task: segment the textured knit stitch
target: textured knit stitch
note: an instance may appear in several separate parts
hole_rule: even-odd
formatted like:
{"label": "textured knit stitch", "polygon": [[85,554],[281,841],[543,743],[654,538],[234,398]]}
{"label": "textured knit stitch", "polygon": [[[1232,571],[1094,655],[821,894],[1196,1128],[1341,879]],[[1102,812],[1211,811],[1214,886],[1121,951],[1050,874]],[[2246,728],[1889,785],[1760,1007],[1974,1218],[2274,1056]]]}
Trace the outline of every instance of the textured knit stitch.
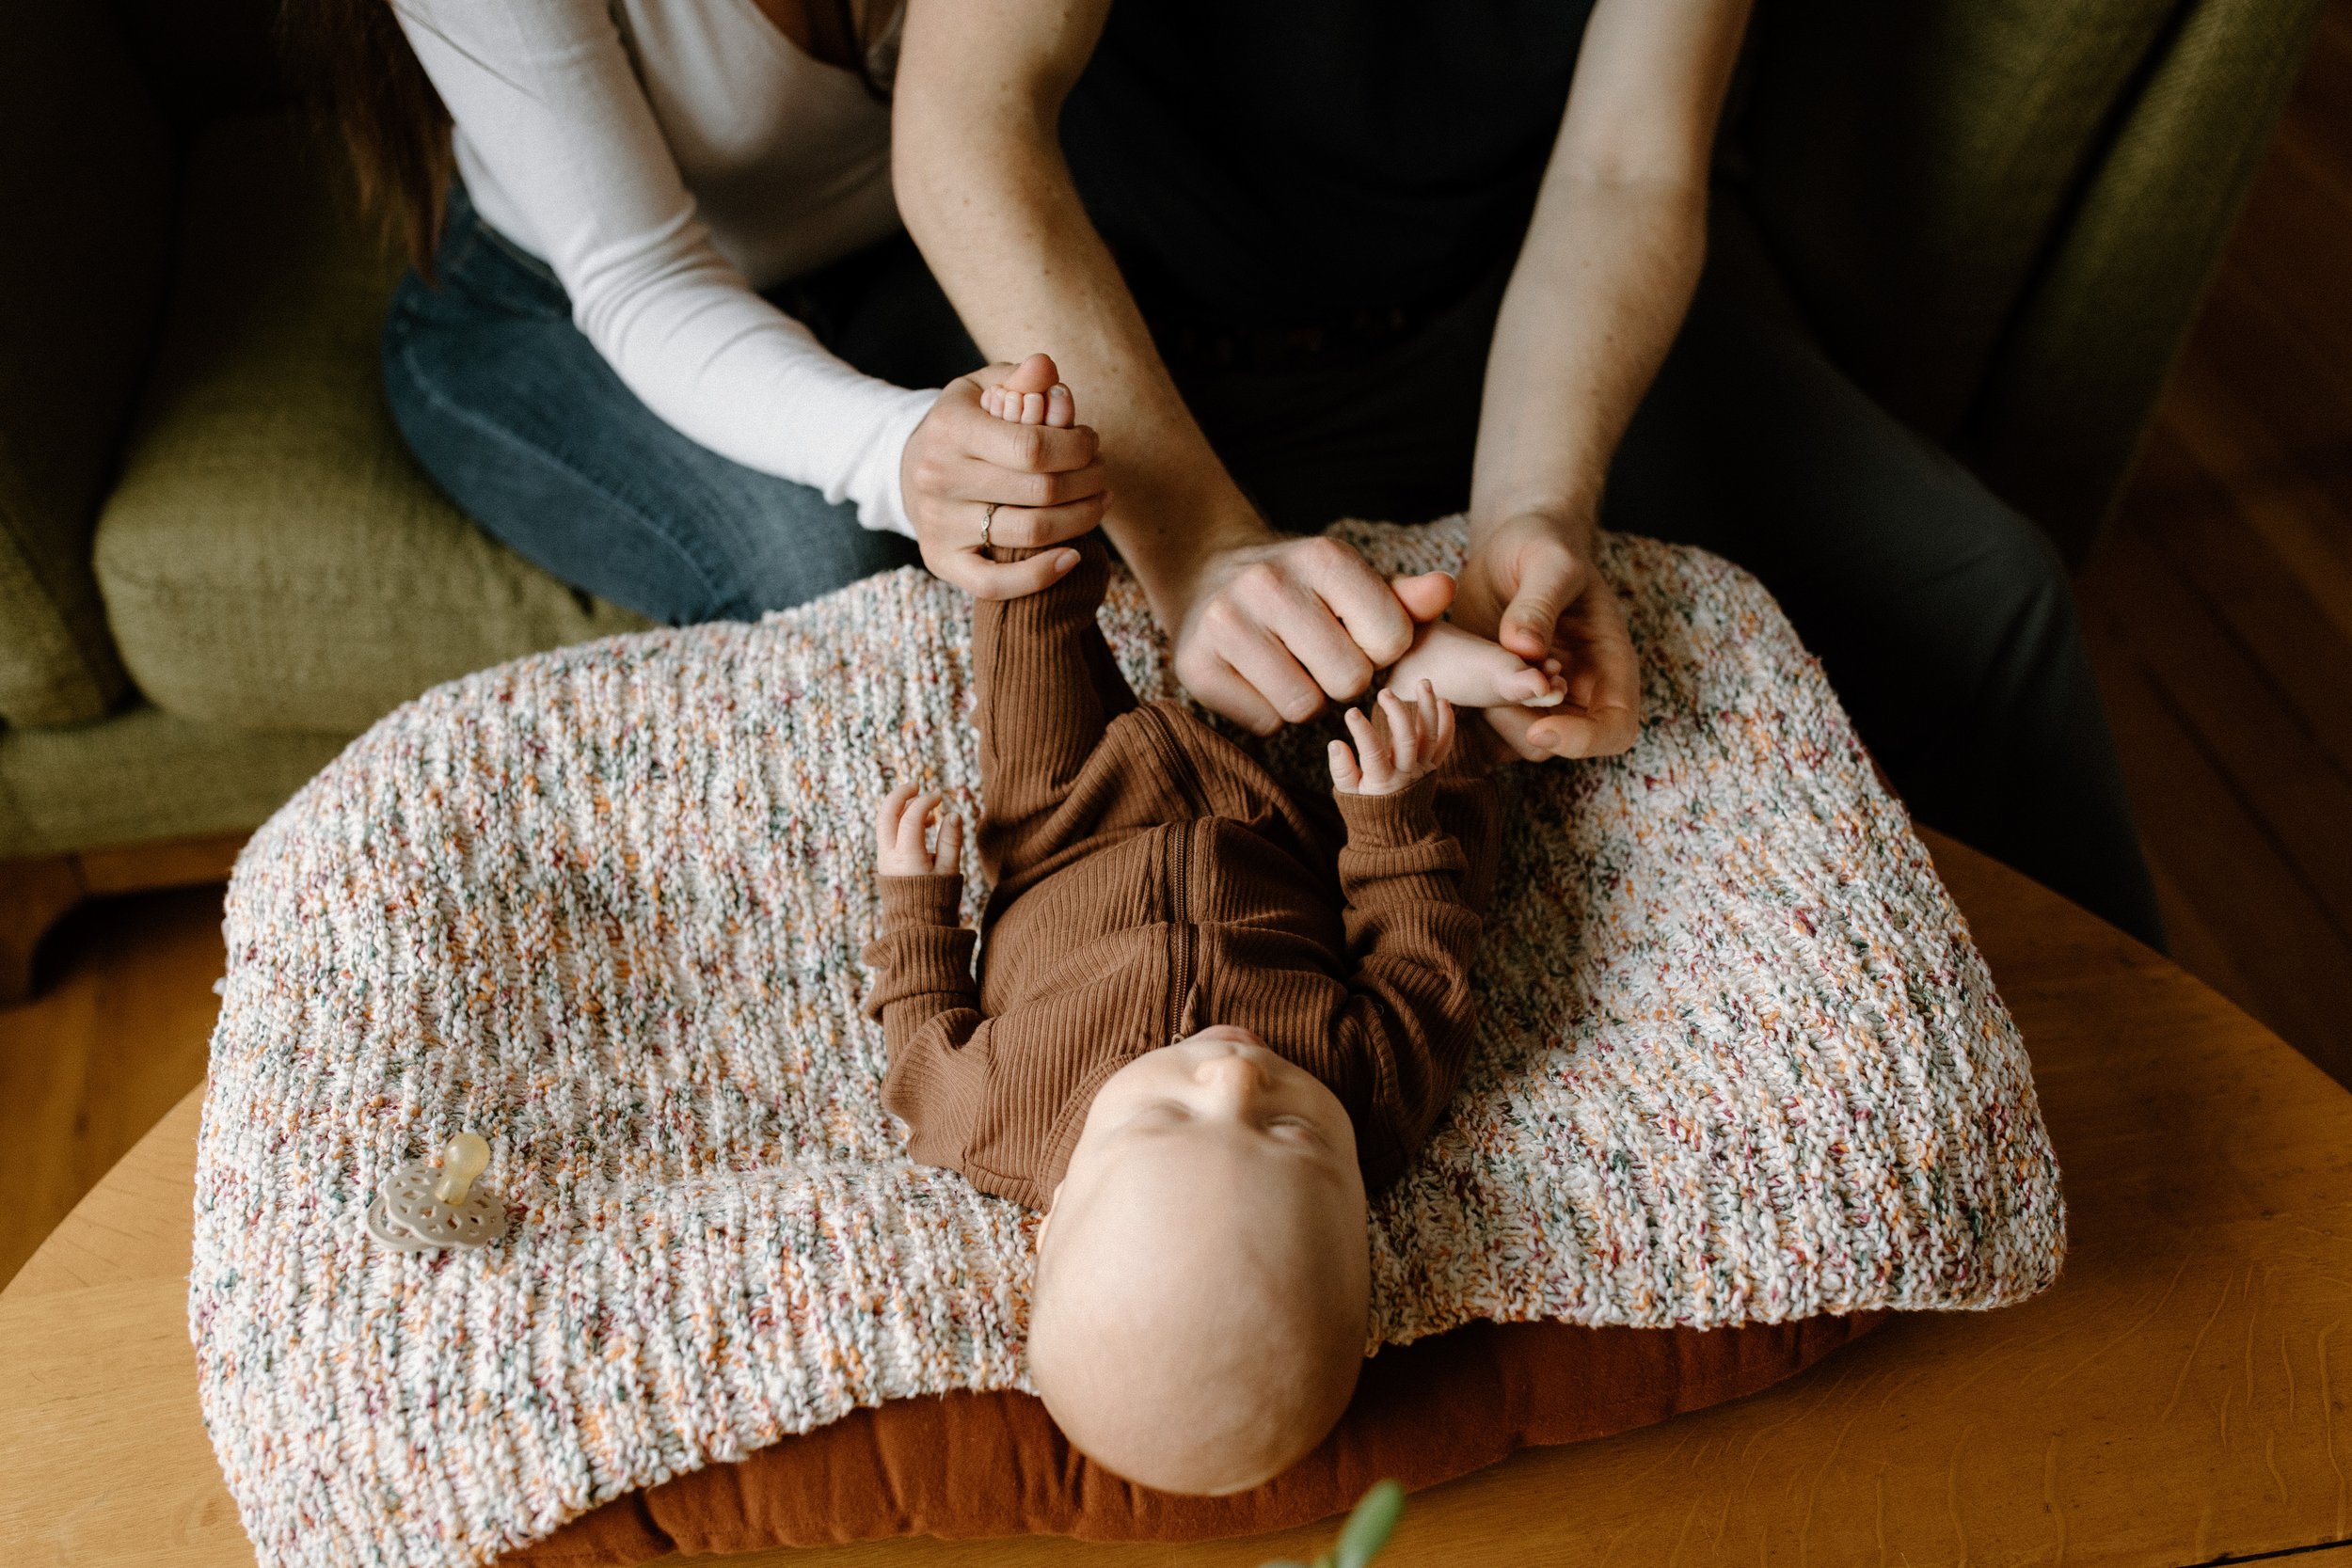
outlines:
{"label": "textured knit stitch", "polygon": [[[967,608],[953,590],[911,572],[867,582],[760,625],[646,633],[530,658],[436,689],[363,736],[253,839],[229,897],[229,966],[199,1152],[191,1313],[205,1419],[263,1564],[442,1564],[483,1561],[612,1497],[821,1425],[857,1405],[954,1389],[1019,1387],[1033,1218],[947,1172],[914,1165],[881,1105],[882,1032],[858,1013],[878,912],[869,814],[888,784],[917,777],[973,807]],[[1398,1344],[1478,1318],[1703,1325],[1868,1309],[1994,1307],[2046,1287],[2063,1256],[2063,1207],[2021,1042],[1903,812],[1880,790],[1819,670],[1756,582],[1706,554],[1619,537],[1603,546],[1643,657],[1646,725],[1624,758],[1506,772],[1506,840],[1479,968],[1481,1037],[1452,1113],[1374,1209],[1375,1339]],[[514,1230],[486,1252],[401,1255],[366,1238],[364,1209],[388,1174],[466,1129],[483,1133]],[[1168,692],[1165,657],[1134,582],[1118,579],[1103,619],[1127,678],[1144,697]],[[1384,571],[1419,571],[1459,560],[1461,525],[1351,531]],[[1322,760],[1299,733],[1266,753],[1279,777],[1308,781]]]}

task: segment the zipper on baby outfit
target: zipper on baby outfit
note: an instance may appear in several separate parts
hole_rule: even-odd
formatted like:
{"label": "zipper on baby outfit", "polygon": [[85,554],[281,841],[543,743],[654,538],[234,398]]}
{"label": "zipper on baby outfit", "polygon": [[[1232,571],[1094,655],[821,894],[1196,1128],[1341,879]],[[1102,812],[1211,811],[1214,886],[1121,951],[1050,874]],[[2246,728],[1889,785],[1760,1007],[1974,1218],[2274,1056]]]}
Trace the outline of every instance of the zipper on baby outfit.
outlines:
{"label": "zipper on baby outfit", "polygon": [[1186,1026],[1190,1012],[1196,929],[1192,915],[1189,871],[1193,825],[1187,822],[1172,825],[1166,841],[1168,847],[1166,880],[1170,904],[1168,1008],[1168,1044],[1178,1043],[1191,1032]]}
{"label": "zipper on baby outfit", "polygon": [[1148,706],[1138,712],[1145,720],[1145,728],[1168,777],[1174,782],[1196,816],[1185,823],[1169,825],[1167,879],[1170,901],[1170,949],[1167,1023],[1169,1044],[1178,1043],[1195,1030],[1195,998],[1193,993],[1198,933],[1188,881],[1195,824],[1207,814],[1206,796],[1191,758],[1170,732],[1166,715]]}

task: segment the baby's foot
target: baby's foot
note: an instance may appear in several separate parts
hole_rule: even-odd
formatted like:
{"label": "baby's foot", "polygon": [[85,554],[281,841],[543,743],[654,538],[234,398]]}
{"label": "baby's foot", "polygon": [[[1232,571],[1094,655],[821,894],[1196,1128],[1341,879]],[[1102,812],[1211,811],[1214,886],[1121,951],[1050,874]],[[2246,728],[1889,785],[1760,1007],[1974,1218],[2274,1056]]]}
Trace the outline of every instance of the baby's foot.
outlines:
{"label": "baby's foot", "polygon": [[1390,688],[1409,692],[1422,680],[1430,682],[1437,695],[1456,705],[1482,708],[1514,705],[1551,707],[1565,700],[1566,685],[1557,659],[1548,659],[1538,668],[1500,645],[1441,620],[1421,625],[1413,643],[1388,674]]}
{"label": "baby's foot", "polygon": [[1075,424],[1073,397],[1069,388],[1058,381],[1052,358],[1040,353],[1024,361],[1002,384],[983,389],[980,401],[984,411],[1011,422],[1045,425],[1067,429]]}

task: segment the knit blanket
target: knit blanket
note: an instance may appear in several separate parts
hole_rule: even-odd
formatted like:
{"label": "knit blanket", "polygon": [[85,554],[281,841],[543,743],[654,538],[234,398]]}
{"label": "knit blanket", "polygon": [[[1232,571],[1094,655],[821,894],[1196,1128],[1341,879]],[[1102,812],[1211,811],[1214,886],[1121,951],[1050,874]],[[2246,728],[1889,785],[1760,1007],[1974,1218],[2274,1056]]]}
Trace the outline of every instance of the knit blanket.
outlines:
{"label": "knit blanket", "polygon": [[[859,1009],[878,912],[869,818],[889,785],[916,778],[977,812],[967,607],[954,591],[912,570],[871,580],[760,624],[643,633],[527,658],[432,690],[359,738],[252,839],[228,897],[228,964],[199,1151],[191,1316],[207,1428],[264,1565],[482,1562],[611,1497],[820,1426],[856,1406],[953,1390],[1020,1387],[1034,1216],[910,1160],[880,1101],[883,1041]],[[1627,756],[1508,770],[1502,872],[1480,961],[1481,1038],[1451,1117],[1373,1212],[1375,1344],[1400,1344],[1477,1319],[1705,1326],[1865,1310],[1995,1307],[2048,1286],[2064,1251],[2058,1180],[2018,1036],[1905,814],[1880,787],[1824,678],[1759,584],[1710,555],[1620,536],[1603,543],[1642,656],[1647,721]],[[513,1228],[486,1252],[400,1253],[370,1239],[362,1216],[386,1176],[463,1130],[483,1134]],[[1171,691],[1165,653],[1134,581],[1119,576],[1103,620],[1139,693]],[[1464,546],[1460,526],[1346,527],[1384,571],[1454,566]],[[1271,747],[1271,765],[1319,788],[1320,739],[1310,731]]]}

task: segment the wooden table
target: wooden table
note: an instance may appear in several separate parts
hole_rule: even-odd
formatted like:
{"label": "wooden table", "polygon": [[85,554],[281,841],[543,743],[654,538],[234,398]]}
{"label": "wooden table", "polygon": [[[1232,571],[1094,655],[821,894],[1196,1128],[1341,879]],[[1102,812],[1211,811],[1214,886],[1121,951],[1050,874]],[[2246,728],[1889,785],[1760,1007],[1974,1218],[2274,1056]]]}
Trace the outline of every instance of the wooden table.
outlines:
{"label": "wooden table", "polygon": [[[1383,1568],[1406,1564],[1624,1564],[2180,1565],[2296,1552],[2316,1568],[2352,1567],[2352,1097],[2272,1036],[2179,969],[1983,857],[1938,840],[1934,850],[2024,1029],[2068,1186],[2074,1248],[2060,1285],[2030,1305],[1997,1313],[1902,1318],[1810,1374],[1756,1398],[1601,1443],[1531,1453],[1417,1498]],[[205,1568],[253,1561],[199,1421],[184,1306],[197,1098],[190,1096],[82,1204],[0,1297],[0,1561],[8,1568]],[[1111,1549],[1056,1540],[889,1543],[732,1560],[739,1565],[1247,1564],[1319,1546],[1321,1530],[1249,1543]]]}

